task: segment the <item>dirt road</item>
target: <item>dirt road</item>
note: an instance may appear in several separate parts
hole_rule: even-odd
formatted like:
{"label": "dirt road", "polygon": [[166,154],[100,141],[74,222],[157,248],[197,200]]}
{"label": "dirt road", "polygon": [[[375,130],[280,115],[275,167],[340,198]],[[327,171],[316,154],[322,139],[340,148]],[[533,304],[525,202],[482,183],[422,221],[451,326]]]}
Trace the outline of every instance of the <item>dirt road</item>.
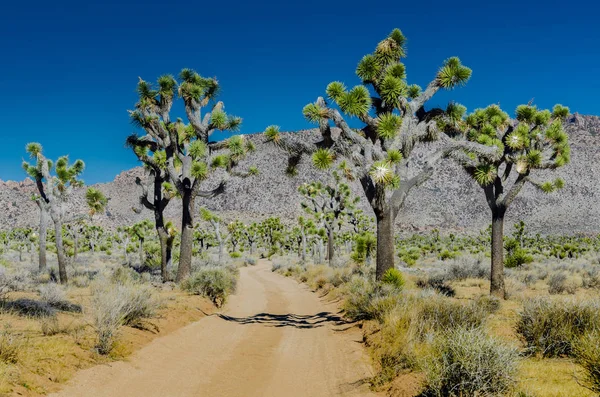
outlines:
{"label": "dirt road", "polygon": [[368,360],[360,343],[360,331],[355,328],[341,332],[349,327],[337,314],[334,306],[321,302],[318,296],[293,280],[272,273],[268,262],[262,261],[256,266],[241,269],[238,290],[223,310],[223,314],[210,316],[166,336],[157,339],[136,353],[126,362],[119,362],[95,367],[79,372],[56,397],[124,396],[133,397],[263,397],[374,396],[363,381],[371,375]]}

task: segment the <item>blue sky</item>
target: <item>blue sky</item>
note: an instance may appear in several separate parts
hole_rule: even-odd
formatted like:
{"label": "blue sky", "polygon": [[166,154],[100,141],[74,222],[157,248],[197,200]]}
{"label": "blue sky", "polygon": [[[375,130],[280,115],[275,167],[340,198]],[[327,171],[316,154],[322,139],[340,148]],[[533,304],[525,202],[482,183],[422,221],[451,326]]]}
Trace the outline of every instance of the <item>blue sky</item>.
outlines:
{"label": "blue sky", "polygon": [[0,15],[0,94],[1,135],[0,179],[24,179],[20,166],[26,142],[40,141],[51,158],[64,154],[83,159],[88,164],[83,178],[89,183],[110,181],[121,171],[136,165],[135,158],[122,143],[133,130],[126,111],[134,106],[138,75],[151,82],[164,73],[176,74],[184,67],[196,69],[201,75],[218,77],[222,87],[221,96],[228,112],[244,117],[243,133],[259,132],[272,123],[287,131],[312,127],[302,118],[302,107],[324,93],[325,85],[338,79],[350,86],[360,83],[354,74],[356,63],[396,26],[408,37],[407,81],[426,86],[444,59],[456,55],[474,71],[468,86],[434,97],[429,106],[442,106],[454,99],[472,109],[497,102],[510,113],[519,104],[533,99],[539,107],[550,107],[558,101],[583,114],[600,114],[597,94],[600,90],[598,42],[600,35],[596,17],[600,8],[589,1],[503,1],[500,6],[486,1],[357,2],[353,1],[251,2],[207,2],[59,1],[4,2]]}

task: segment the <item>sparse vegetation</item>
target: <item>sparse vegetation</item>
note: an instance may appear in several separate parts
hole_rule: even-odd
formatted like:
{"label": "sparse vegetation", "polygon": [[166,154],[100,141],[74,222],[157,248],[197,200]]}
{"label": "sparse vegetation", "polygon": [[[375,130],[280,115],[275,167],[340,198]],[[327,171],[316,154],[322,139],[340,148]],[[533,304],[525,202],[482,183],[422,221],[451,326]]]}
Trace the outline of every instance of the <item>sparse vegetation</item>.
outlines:
{"label": "sparse vegetation", "polygon": [[195,272],[186,280],[182,284],[183,289],[192,293],[204,296],[208,298],[219,308],[226,302],[227,296],[235,291],[237,281],[236,280],[237,275],[233,271],[226,268],[216,267],[206,267]]}

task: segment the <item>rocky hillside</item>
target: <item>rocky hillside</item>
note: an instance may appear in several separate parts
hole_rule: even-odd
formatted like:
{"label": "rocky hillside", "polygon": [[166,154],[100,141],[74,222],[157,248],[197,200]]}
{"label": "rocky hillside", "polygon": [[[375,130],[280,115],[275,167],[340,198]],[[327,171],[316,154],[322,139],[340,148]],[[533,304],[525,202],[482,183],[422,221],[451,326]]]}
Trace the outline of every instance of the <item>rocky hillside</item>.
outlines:
{"label": "rocky hillside", "polygon": [[[546,195],[529,186],[516,199],[508,214],[508,223],[523,219],[535,231],[543,233],[600,233],[600,184],[596,183],[600,162],[600,118],[595,116],[583,116],[575,114],[568,125],[572,148],[572,162],[555,174],[564,178],[567,184],[561,192]],[[209,201],[201,200],[197,203],[218,211],[226,221],[237,218],[247,220],[276,215],[291,221],[301,213],[297,188],[301,183],[318,179],[326,180],[327,176],[317,171],[304,161],[296,178],[285,177],[286,158],[275,148],[262,142],[262,136],[251,136],[257,147],[257,152],[240,166],[258,165],[260,176],[246,179],[230,178],[226,194]],[[447,162],[442,164],[434,177],[410,195],[405,208],[396,221],[398,228],[407,232],[434,228],[475,231],[486,227],[490,222],[488,209],[482,190],[454,164]],[[135,168],[119,174],[113,182],[95,185],[110,198],[107,214],[100,216],[96,221],[108,227],[130,224],[143,218],[151,218],[151,213],[145,210],[137,215],[131,208],[138,208],[138,188],[134,182],[136,177],[145,177],[142,168]],[[0,228],[38,224],[38,208],[29,198],[36,188],[30,179],[19,182],[0,182]],[[80,189],[69,202],[71,215],[86,212],[84,197],[85,189]],[[172,202],[167,211],[168,218],[178,222],[179,202]],[[318,139],[314,131],[297,132],[304,139],[311,140]],[[206,182],[207,189],[218,184],[218,176]],[[361,195],[360,186],[356,182],[352,187],[356,194]],[[370,211],[366,203],[362,203],[365,210]]]}

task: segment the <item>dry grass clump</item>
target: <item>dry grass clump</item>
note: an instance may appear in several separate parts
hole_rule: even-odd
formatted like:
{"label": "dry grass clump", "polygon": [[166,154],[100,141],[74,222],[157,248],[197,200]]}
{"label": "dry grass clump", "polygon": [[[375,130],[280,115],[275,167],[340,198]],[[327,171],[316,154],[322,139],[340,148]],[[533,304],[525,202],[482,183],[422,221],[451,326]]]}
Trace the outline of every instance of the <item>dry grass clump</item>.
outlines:
{"label": "dry grass clump", "polygon": [[488,307],[472,302],[465,304],[454,301],[446,297],[434,295],[426,299],[420,299],[414,310],[411,322],[411,325],[417,337],[422,338],[431,337],[432,334],[456,328],[469,329],[481,328],[486,321],[489,314]]}
{"label": "dry grass clump", "polygon": [[526,343],[529,352],[539,354],[545,357],[573,356],[575,346],[584,334],[600,330],[600,302],[596,300],[586,301],[577,301],[573,299],[560,299],[537,298],[524,303],[517,322],[516,330]]}
{"label": "dry grass clump", "polygon": [[513,347],[507,345],[495,338],[488,336],[482,329],[476,328],[471,329],[457,328],[444,333],[434,341],[428,354],[422,361],[421,365],[426,375],[426,387],[425,396],[446,397],[457,396],[503,396],[512,391],[517,382],[518,358],[518,351]]}
{"label": "dry grass clump", "polygon": [[7,324],[1,332],[0,330],[0,361],[4,363],[12,364],[17,363],[19,359],[19,355],[25,343],[24,339],[19,335],[12,331],[11,327]]}
{"label": "dry grass clump", "polygon": [[202,268],[194,273],[186,280],[182,283],[181,288],[191,293],[204,296],[211,300],[215,306],[220,307],[226,302],[227,296],[235,291],[237,283],[237,272],[232,269],[220,267],[211,267]]}
{"label": "dry grass clump", "polygon": [[104,281],[97,281],[92,287],[91,310],[92,325],[96,331],[97,337],[96,348],[100,354],[108,354],[114,346],[120,327],[124,325],[139,326],[143,320],[154,316],[160,307],[160,303],[153,288],[147,285],[131,284],[117,284]]}

